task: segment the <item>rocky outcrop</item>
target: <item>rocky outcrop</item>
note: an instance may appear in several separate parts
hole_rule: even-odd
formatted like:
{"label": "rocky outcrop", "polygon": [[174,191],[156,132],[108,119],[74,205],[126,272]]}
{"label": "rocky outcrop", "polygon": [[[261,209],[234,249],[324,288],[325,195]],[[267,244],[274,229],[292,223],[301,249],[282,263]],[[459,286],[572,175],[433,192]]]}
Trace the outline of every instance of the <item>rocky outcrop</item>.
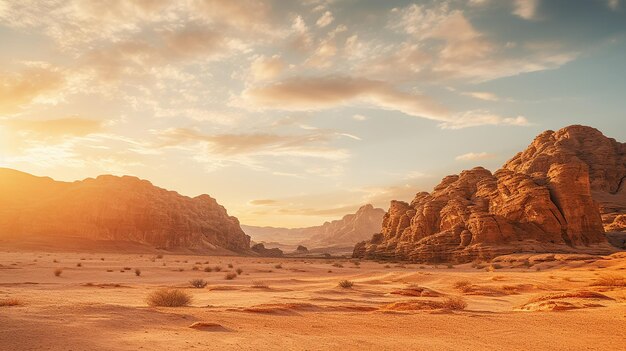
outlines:
{"label": "rocky outcrop", "polygon": [[63,241],[73,237],[82,239],[137,242],[164,249],[227,250],[234,252],[249,252],[250,239],[241,229],[237,218],[228,215],[226,210],[207,194],[191,198],[154,186],[150,182],[129,176],[119,177],[106,175],[74,182],[58,182],[48,178],[37,177],[10,169],[0,169],[0,238],[20,240],[30,238],[58,238],[57,243],[62,247]]}
{"label": "rocky outcrop", "polygon": [[257,241],[276,241],[284,244],[305,245],[310,248],[331,247],[351,247],[360,241],[365,240],[371,237],[373,233],[379,232],[385,211],[379,208],[374,208],[372,205],[368,204],[361,207],[353,214],[346,215],[341,219],[324,223],[323,225],[303,228],[278,228],[266,227],[242,226],[245,232]]}
{"label": "rocky outcrop", "polygon": [[[450,261],[463,262],[517,252],[574,252],[607,253],[612,250],[606,239],[599,207],[593,196],[599,192],[617,194],[624,191],[619,184],[624,175],[624,145],[607,138],[593,128],[574,126],[555,132],[546,132],[537,137],[527,150],[519,154],[494,173],[479,167],[446,177],[431,193],[419,192],[410,204],[402,201],[393,201],[383,220],[382,231],[367,242],[358,243],[354,251],[354,257],[397,259],[415,261]],[[600,150],[600,156],[587,155],[596,149]],[[596,164],[603,157],[603,166]]]}
{"label": "rocky outcrop", "polygon": [[503,168],[531,175],[539,183],[544,183],[552,164],[575,164],[588,169],[590,189],[593,199],[599,203],[603,224],[606,231],[626,231],[626,144],[605,136],[598,130],[590,127],[574,125],[555,131],[547,131],[539,135],[525,151],[519,153],[504,165]]}
{"label": "rocky outcrop", "polygon": [[257,243],[257,244],[252,245],[251,250],[261,256],[268,257],[283,257],[284,253],[278,248],[267,249],[263,243]]}

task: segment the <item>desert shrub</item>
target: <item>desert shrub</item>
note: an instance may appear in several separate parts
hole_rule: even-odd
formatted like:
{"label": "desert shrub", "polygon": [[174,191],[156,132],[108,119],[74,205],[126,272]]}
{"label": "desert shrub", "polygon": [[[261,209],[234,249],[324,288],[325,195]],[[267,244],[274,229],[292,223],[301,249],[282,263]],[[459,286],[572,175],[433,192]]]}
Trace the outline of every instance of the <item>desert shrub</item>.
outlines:
{"label": "desert shrub", "polygon": [[233,265],[234,264],[230,263],[226,266],[228,266],[228,268],[233,268]]}
{"label": "desert shrub", "polygon": [[462,280],[454,283],[453,286],[454,288],[463,292],[467,292],[472,289],[471,288],[472,284],[471,281],[467,280]]}
{"label": "desert shrub", "polygon": [[353,265],[358,266],[360,266],[361,262],[357,261],[352,261]]}
{"label": "desert shrub", "polygon": [[240,275],[242,274],[243,270],[241,268],[237,268],[236,271],[237,274]]}
{"label": "desert shrub", "polygon": [[129,271],[127,270],[131,270],[131,267],[124,267],[123,269]]}
{"label": "desert shrub", "polygon": [[197,266],[193,266],[192,269],[194,271],[198,271],[199,269],[199,267]]}
{"label": "desert shrub", "polygon": [[282,267],[283,269],[282,264],[277,264],[273,267],[277,269],[282,269]]}
{"label": "desert shrub", "polygon": [[215,266],[213,269],[214,271],[219,272],[220,272],[222,268],[219,266]]}
{"label": "desert shrub", "polygon": [[214,270],[210,267],[205,267],[204,270],[206,272],[211,272]]}
{"label": "desert shrub", "polygon": [[177,271],[179,272],[183,272],[184,270],[184,268],[178,268]]}
{"label": "desert shrub", "polygon": [[226,280],[231,280],[235,278],[236,276],[237,278],[237,274],[232,272],[230,272],[226,274],[225,277]]}
{"label": "desert shrub", "polygon": [[457,296],[454,296],[450,297],[446,297],[442,303],[443,308],[449,309],[452,310],[463,310],[467,307],[467,303],[466,302],[463,298]]}
{"label": "desert shrub", "polygon": [[101,261],[104,261],[106,259],[103,257],[102,256]]}
{"label": "desert shrub", "polygon": [[105,271],[109,272],[113,272],[113,270],[112,269],[108,269]]}
{"label": "desert shrub", "polygon": [[347,280],[343,280],[339,282],[338,286],[342,288],[352,288],[354,284],[352,281]]}
{"label": "desert shrub", "polygon": [[388,268],[386,269],[391,268],[391,266],[387,264],[387,265],[384,266],[384,268]]}
{"label": "desert shrub", "polygon": [[337,262],[335,263],[333,263],[332,266],[335,267],[339,268],[343,268],[343,265]]}
{"label": "desert shrub", "polygon": [[194,279],[189,282],[192,287],[197,288],[204,288],[208,284],[205,280],[201,279]]}
{"label": "desert shrub", "polygon": [[141,270],[139,269],[135,269],[135,271],[134,271],[136,276],[140,276],[141,274]]}
{"label": "desert shrub", "polygon": [[54,273],[55,276],[59,277],[62,273],[63,272],[62,269],[56,268],[58,269],[55,269],[53,273]]}
{"label": "desert shrub", "polygon": [[53,263],[58,263],[58,260],[57,259],[53,259]]}
{"label": "desert shrub", "polygon": [[159,254],[155,257],[158,259],[162,259],[163,257],[163,255],[161,254]]}
{"label": "desert shrub", "polygon": [[615,287],[622,287],[626,286],[626,277],[618,275],[612,274],[607,274],[600,276],[592,285],[596,286]]}
{"label": "desert shrub", "polygon": [[80,262],[76,264],[76,267],[82,267],[82,262],[81,264]]}
{"label": "desert shrub", "polygon": [[497,263],[492,263],[490,267],[494,269],[502,269],[503,267],[503,266]]}
{"label": "desert shrub", "polygon": [[449,269],[453,269],[454,267],[454,265],[452,264],[447,264],[446,268],[447,267]]}
{"label": "desert shrub", "polygon": [[23,302],[20,300],[16,298],[6,298],[4,299],[0,299],[0,307],[11,306],[16,306],[23,305]]}
{"label": "desert shrub", "polygon": [[154,307],[180,307],[187,306],[191,303],[192,299],[191,295],[184,291],[184,290],[168,288],[164,288],[155,291],[150,294],[147,299],[148,305]]}
{"label": "desert shrub", "polygon": [[269,287],[266,282],[260,281],[253,281],[252,284],[252,288],[267,288]]}

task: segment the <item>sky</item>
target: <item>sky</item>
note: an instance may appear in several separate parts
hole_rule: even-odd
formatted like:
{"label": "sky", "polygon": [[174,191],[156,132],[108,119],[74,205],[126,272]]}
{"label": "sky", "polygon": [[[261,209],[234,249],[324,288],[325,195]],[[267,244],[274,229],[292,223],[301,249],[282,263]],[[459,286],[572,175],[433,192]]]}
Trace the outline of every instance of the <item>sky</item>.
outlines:
{"label": "sky", "polygon": [[0,166],[69,182],[103,174],[133,175],[188,196],[208,193],[244,224],[292,227],[312,226],[344,216],[367,202],[386,209],[391,199],[410,201],[417,191],[430,191],[443,176],[481,165],[493,171],[528,145],[539,132],[575,124],[589,125],[620,141],[626,140],[626,0],[460,0],[438,1],[311,0],[186,0],[176,1],[154,0],[0,0]]}

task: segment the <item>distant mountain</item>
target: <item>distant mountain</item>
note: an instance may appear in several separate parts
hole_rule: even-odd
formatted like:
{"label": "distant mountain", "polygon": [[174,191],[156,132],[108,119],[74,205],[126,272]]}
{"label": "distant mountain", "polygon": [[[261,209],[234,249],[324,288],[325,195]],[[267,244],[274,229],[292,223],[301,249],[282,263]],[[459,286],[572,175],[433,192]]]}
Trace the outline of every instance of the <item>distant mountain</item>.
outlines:
{"label": "distant mountain", "polygon": [[261,227],[242,225],[242,229],[256,242],[277,242],[287,245],[296,245],[301,244],[309,248],[324,247],[350,247],[360,241],[370,238],[372,234],[380,231],[383,217],[386,212],[382,209],[373,207],[369,204],[361,207],[353,214],[345,215],[342,219],[324,223],[323,225],[303,228],[295,228],[291,229],[287,228]]}
{"label": "distant mountain", "polygon": [[547,131],[536,137],[526,150],[518,154],[494,173],[479,167],[446,177],[429,193],[420,191],[411,202],[393,201],[384,219],[381,233],[355,246],[354,257],[399,259],[414,261],[449,261],[464,262],[506,254],[524,252],[571,252],[608,253],[614,250],[607,242],[605,231],[624,230],[626,211],[626,144],[608,138],[594,128],[575,125],[556,131]]}
{"label": "distant mountain", "polygon": [[72,241],[119,241],[142,244],[153,247],[167,249],[179,249],[231,253],[249,252],[250,238],[241,229],[237,218],[228,215],[226,210],[207,194],[192,198],[154,186],[148,181],[128,176],[121,177],[106,175],[73,182],[61,182],[45,177],[38,177],[11,169],[0,168],[0,240],[21,241],[43,240],[56,247],[71,246]]}

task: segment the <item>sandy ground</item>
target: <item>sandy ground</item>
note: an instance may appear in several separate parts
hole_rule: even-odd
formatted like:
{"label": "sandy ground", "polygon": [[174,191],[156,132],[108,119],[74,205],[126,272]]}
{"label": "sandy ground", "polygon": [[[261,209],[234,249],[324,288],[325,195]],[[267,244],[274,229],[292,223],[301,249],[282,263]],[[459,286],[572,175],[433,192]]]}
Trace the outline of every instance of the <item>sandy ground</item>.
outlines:
{"label": "sandy ground", "polygon": [[[626,350],[626,287],[622,286],[626,275],[626,253],[593,259],[533,261],[524,265],[502,262],[493,266],[464,264],[455,267],[362,261],[358,266],[349,260],[305,259],[284,259],[166,255],[157,259],[154,254],[99,254],[24,252],[0,252],[0,345],[1,350],[351,350]],[[163,287],[178,287],[194,295],[191,306],[178,308],[148,307],[146,297],[153,291]],[[468,303],[464,310],[442,309],[441,302],[457,295]],[[203,278],[209,283],[202,289],[190,287],[189,280]],[[232,280],[225,280],[225,274],[239,268],[244,271]],[[337,285],[343,278],[354,282],[353,288],[342,288]],[[210,324],[201,329],[189,328],[196,321]],[[203,268],[221,266],[221,272],[205,272]],[[12,299],[17,299],[17,306],[1,306]],[[59,277],[52,274],[57,267],[63,270]],[[135,275],[135,269],[141,269],[140,277]]]}

